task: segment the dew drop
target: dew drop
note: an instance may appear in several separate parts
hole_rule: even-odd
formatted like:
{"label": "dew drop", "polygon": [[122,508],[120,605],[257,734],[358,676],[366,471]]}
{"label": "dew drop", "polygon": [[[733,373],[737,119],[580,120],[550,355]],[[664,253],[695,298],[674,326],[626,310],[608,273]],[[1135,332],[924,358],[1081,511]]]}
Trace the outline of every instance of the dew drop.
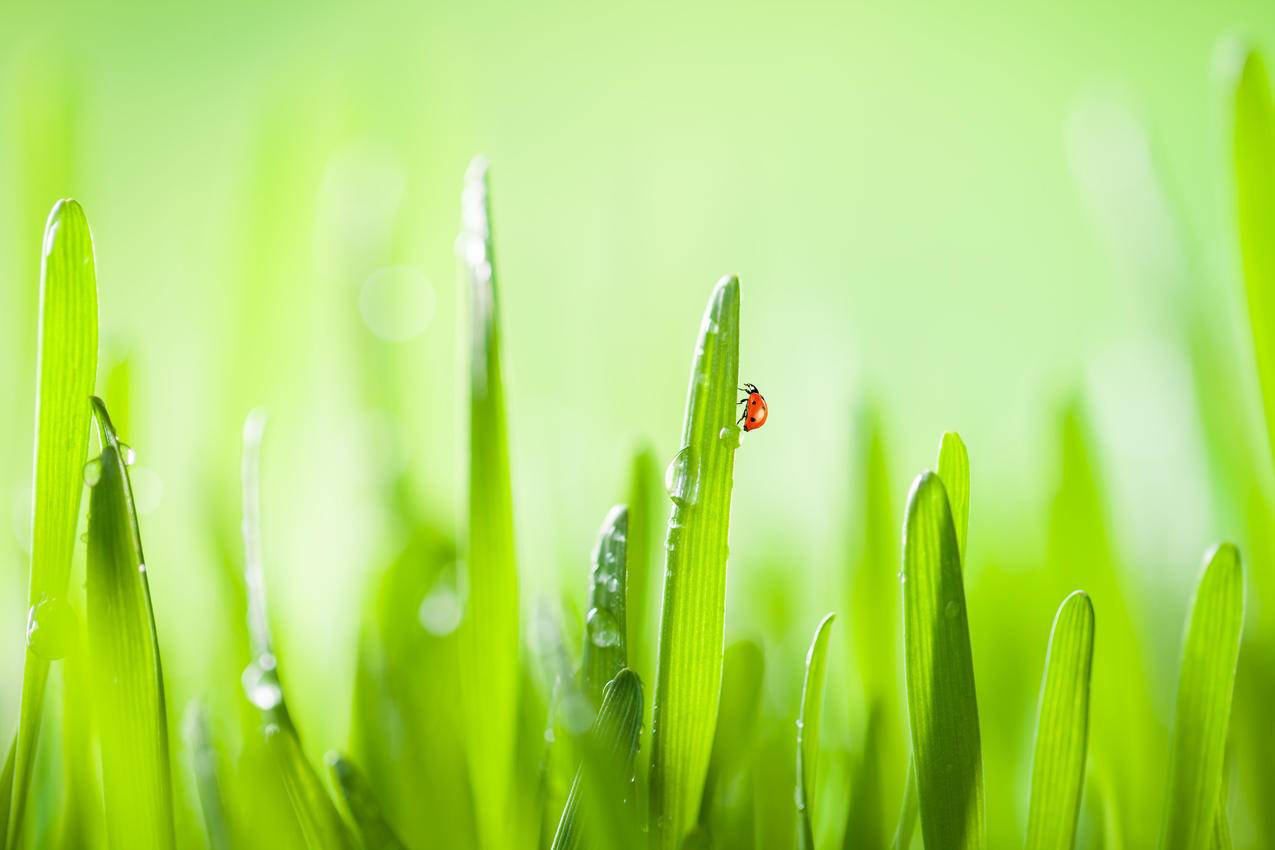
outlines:
{"label": "dew drop", "polygon": [[620,632],[618,624],[614,616],[607,609],[593,608],[588,613],[586,621],[587,630],[591,643],[597,647],[604,648],[617,646],[620,641]]}
{"label": "dew drop", "polygon": [[618,593],[620,589],[620,582],[618,576],[612,575],[606,579],[606,588],[609,593]]}
{"label": "dew drop", "polygon": [[118,445],[118,451],[123,463],[127,466],[132,466],[136,460],[136,452],[132,447],[124,443],[120,442]]}
{"label": "dew drop", "polygon": [[733,425],[722,428],[719,433],[719,439],[730,448],[734,449],[739,448],[742,443],[742,430],[738,427]]}
{"label": "dew drop", "polygon": [[665,487],[672,501],[679,506],[692,506],[698,501],[700,482],[700,473],[698,461],[688,446],[680,450],[673,458],[666,470],[665,477]]}
{"label": "dew drop", "polygon": [[246,697],[259,709],[270,710],[279,706],[283,698],[282,690],[274,673],[275,662],[273,656],[266,653],[247,666],[243,672],[241,681]]}
{"label": "dew drop", "polygon": [[27,626],[27,645],[31,652],[47,661],[53,661],[66,657],[74,648],[78,626],[76,615],[65,600],[59,597],[44,598],[29,610]]}
{"label": "dew drop", "polygon": [[424,629],[431,634],[440,637],[452,634],[460,625],[463,614],[463,608],[459,595],[450,582],[441,579],[422,600],[418,609],[418,619]]}
{"label": "dew drop", "polygon": [[960,603],[954,600],[946,602],[945,611],[945,616],[950,620],[954,620],[958,616],[960,609]]}
{"label": "dew drop", "polygon": [[90,487],[94,486],[101,480],[102,472],[102,465],[100,457],[89,460],[85,465],[83,471],[84,482]]}

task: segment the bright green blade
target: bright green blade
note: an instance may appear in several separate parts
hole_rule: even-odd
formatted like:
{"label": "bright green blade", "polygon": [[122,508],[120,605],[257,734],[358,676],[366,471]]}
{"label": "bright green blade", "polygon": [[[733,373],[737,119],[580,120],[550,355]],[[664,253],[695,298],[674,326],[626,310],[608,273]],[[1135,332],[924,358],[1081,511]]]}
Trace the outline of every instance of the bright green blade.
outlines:
{"label": "bright green blade", "polygon": [[234,846],[232,832],[222,787],[223,783],[217,750],[213,741],[206,708],[201,701],[196,700],[188,707],[184,724],[186,746],[188,751],[205,832],[210,850],[229,850]]}
{"label": "bright green blade", "polygon": [[86,475],[93,484],[90,497],[87,574],[87,616],[94,713],[100,741],[102,782],[106,814],[105,827],[112,848],[170,848],[175,846],[168,738],[162,672],[146,571],[126,463],[128,450],[122,450],[103,403],[96,398],[92,399],[103,452],[86,467]]}
{"label": "bright green blade", "polygon": [[651,643],[654,623],[658,615],[655,603],[658,599],[654,591],[657,562],[658,534],[663,522],[664,500],[657,462],[650,446],[643,446],[635,452],[631,463],[627,502],[629,514],[627,557],[628,666],[646,681],[654,681],[654,663]]}
{"label": "bright green blade", "polygon": [[945,432],[941,439],[936,470],[946,490],[956,533],[962,568],[965,564],[971,492],[969,459],[967,450],[961,437],[956,432]]}
{"label": "bright green blade", "polygon": [[899,817],[891,843],[892,850],[907,850],[911,845],[918,813],[917,785],[915,759],[909,759],[904,796],[900,809]]}
{"label": "bright green blade", "polygon": [[387,821],[380,803],[367,779],[349,759],[340,753],[332,752],[325,759],[332,777],[362,838],[364,850],[405,850],[405,845]]}
{"label": "bright green blade", "polygon": [[261,731],[269,761],[277,771],[299,828],[311,850],[349,850],[354,842],[310,762],[306,759],[285,701],[268,621],[261,537],[260,482],[260,455],[266,420],[262,411],[253,411],[246,419],[243,432],[243,532],[245,555],[245,580],[250,642],[254,659],[243,672],[242,683],[246,697],[259,711],[262,724]]}
{"label": "bright green blade", "polygon": [[584,760],[573,782],[551,846],[553,850],[577,850],[584,847],[605,848],[635,848],[644,841],[630,804],[623,799],[633,772],[632,762],[638,746],[642,723],[642,690],[639,676],[625,668],[605,686],[600,708],[583,748]]}
{"label": "bright green blade", "polygon": [[815,794],[819,748],[819,735],[822,712],[830,628],[836,615],[829,613],[818,624],[807,655],[799,718],[797,724],[797,784],[795,798],[798,815],[798,846],[804,850],[815,850],[811,810]]}
{"label": "bright green blade", "polygon": [[[726,648],[724,655],[720,705],[709,770],[706,778],[700,814],[700,824],[708,828],[718,787],[727,781],[752,751],[751,744],[755,739],[764,675],[764,656],[762,648],[754,641],[739,641]],[[720,835],[721,829],[713,829],[715,833]]]}
{"label": "bright green blade", "polygon": [[628,512],[625,506],[617,505],[610,511],[602,524],[592,556],[593,565],[590,577],[590,605],[586,618],[582,655],[581,684],[584,693],[594,706],[600,705],[603,688],[627,665],[627,621],[626,612]]}
{"label": "bright green blade", "polygon": [[[94,252],[90,228],[81,206],[73,200],[61,200],[54,206],[46,225],[41,269],[35,425],[34,484],[29,592],[29,618],[36,618],[42,606],[63,606],[84,485],[83,471],[88,448],[91,397],[96,379],[98,332],[98,310]],[[19,843],[40,725],[49,661],[28,647],[25,661],[6,844],[13,848]]]}
{"label": "bright green blade", "polygon": [[984,847],[985,834],[980,732],[958,540],[946,492],[938,475],[927,471],[915,480],[909,499],[905,521],[903,568],[905,675],[922,833],[927,850]]}
{"label": "bright green blade", "polygon": [[1083,591],[1076,591],[1066,598],[1058,609],[1051,632],[1040,699],[1031,784],[1027,845],[1028,850],[1070,850],[1074,845],[1085,774],[1088,737],[1088,717],[1094,630],[1093,604]]}
{"label": "bright green blade", "polygon": [[1275,453],[1275,115],[1265,63],[1258,52],[1252,50],[1247,56],[1235,90],[1233,147],[1237,217],[1243,274],[1248,301],[1249,317],[1263,397],[1268,436]]}
{"label": "bright green blade", "polygon": [[463,229],[458,245],[468,277],[471,315],[468,524],[467,550],[468,596],[460,643],[462,693],[469,725],[467,753],[482,848],[498,850],[508,844],[518,689],[519,605],[506,418],[501,361],[501,340],[489,210],[487,162],[481,158],[474,160],[466,173],[462,207]]}
{"label": "bright green blade", "polygon": [[667,470],[665,484],[675,504],[669,521],[657,684],[654,701],[650,793],[651,828],[657,849],[673,850],[696,822],[716,725],[722,666],[727,546],[734,459],[741,433],[735,422],[739,344],[739,281],[732,276],[717,283],[704,315],[692,368],[681,448]]}
{"label": "bright green blade", "polygon": [[1161,845],[1169,850],[1206,847],[1210,840],[1222,790],[1226,742],[1244,613],[1244,579],[1238,550],[1230,544],[1220,544],[1206,556],[1206,566],[1192,602],[1183,651],[1171,752],[1168,794],[1165,805]]}

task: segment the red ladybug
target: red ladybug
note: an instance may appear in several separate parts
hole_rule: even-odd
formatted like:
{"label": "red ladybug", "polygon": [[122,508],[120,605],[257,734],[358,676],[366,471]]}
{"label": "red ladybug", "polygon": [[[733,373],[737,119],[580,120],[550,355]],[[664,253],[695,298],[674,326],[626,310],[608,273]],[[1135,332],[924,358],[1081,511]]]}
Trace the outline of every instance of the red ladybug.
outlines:
{"label": "red ladybug", "polygon": [[760,393],[756,385],[749,383],[740,388],[741,392],[748,393],[747,397],[737,403],[746,405],[737,423],[742,423],[743,430],[747,432],[760,428],[765,424],[768,414],[768,407],[764,398]]}

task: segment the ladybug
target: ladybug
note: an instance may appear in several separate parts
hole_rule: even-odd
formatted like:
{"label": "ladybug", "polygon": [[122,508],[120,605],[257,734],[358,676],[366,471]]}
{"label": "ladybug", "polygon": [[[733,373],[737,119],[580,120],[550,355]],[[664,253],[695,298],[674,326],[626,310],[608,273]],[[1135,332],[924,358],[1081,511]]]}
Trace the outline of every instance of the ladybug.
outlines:
{"label": "ladybug", "polygon": [[760,428],[765,424],[768,414],[768,406],[764,398],[760,393],[756,385],[749,383],[739,388],[741,392],[747,392],[747,397],[740,400],[738,404],[746,405],[737,423],[742,423],[743,430],[747,432]]}

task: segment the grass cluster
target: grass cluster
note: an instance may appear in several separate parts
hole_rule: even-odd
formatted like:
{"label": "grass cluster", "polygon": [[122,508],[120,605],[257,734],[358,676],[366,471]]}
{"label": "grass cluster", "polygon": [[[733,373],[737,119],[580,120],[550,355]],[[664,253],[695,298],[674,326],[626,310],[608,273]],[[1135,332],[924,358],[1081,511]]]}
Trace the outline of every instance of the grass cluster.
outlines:
{"label": "grass cluster", "polygon": [[[1134,601],[1113,564],[1082,424],[1073,415],[1063,429],[1065,464],[1055,520],[1057,545],[1033,603],[1009,599],[989,616],[1008,621],[1043,597],[1054,614],[1029,630],[1049,637],[1038,645],[990,646],[974,639],[987,616],[970,603],[971,459],[959,435],[942,434],[934,469],[917,475],[904,507],[900,549],[880,421],[870,410],[860,419],[857,487],[863,494],[846,605],[800,628],[812,636],[805,662],[766,643],[726,640],[731,498],[778,498],[778,493],[733,493],[734,469],[750,441],[735,424],[740,369],[742,285],[732,276],[712,288],[694,346],[681,442],[661,482],[649,450],[636,452],[625,502],[604,511],[590,562],[567,597],[585,605],[547,603],[528,611],[520,596],[497,273],[486,162],[478,160],[465,177],[459,250],[469,294],[468,465],[465,528],[453,537],[400,502],[408,543],[368,591],[350,736],[320,764],[310,756],[285,694],[287,664],[272,640],[262,539],[270,526],[259,499],[265,416],[249,414],[243,432],[242,546],[227,545],[227,583],[241,607],[225,641],[243,674],[210,684],[212,694],[237,693],[228,717],[225,700],[169,705],[131,478],[134,451],[122,441],[97,390],[97,292],[92,237],[82,208],[64,200],[50,214],[42,250],[29,611],[19,720],[0,779],[5,847],[138,848],[601,848],[976,848],[1003,846],[1017,827],[997,822],[1018,794],[1027,815],[1012,844],[1030,847],[1230,848],[1232,793],[1251,809],[1275,783],[1227,742],[1254,740],[1274,681],[1243,658],[1270,658],[1269,628],[1245,636],[1245,573],[1237,547],[1224,543],[1206,553],[1184,628],[1171,735],[1158,756],[1145,693],[1156,685],[1141,666]],[[1275,436],[1275,253],[1275,113],[1261,59],[1251,55],[1237,84],[1235,146],[1241,241],[1257,359]],[[980,700],[996,652],[1030,653],[1041,673],[1029,762],[992,782],[987,757],[1016,733]],[[853,694],[861,717],[850,752],[826,742],[830,696]],[[831,660],[848,648],[854,684],[830,681]],[[774,682],[791,683],[791,713],[771,701]],[[1275,841],[1259,810],[1253,841]],[[84,581],[71,580],[82,538]],[[1253,683],[1236,690],[1241,668]]]}

